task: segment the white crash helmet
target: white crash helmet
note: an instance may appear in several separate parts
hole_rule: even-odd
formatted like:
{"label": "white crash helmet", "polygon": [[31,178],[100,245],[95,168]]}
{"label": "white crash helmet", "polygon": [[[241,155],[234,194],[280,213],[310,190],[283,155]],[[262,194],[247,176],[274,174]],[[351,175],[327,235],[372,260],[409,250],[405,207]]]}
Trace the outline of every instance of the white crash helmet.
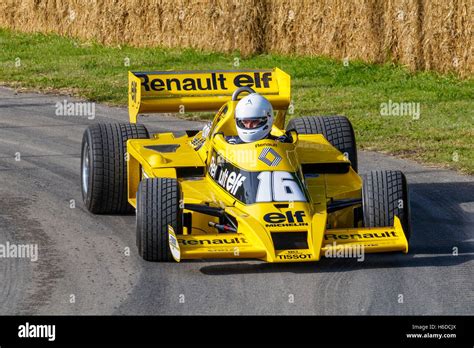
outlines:
{"label": "white crash helmet", "polygon": [[271,103],[264,97],[257,93],[251,93],[240,100],[237,104],[235,111],[235,116],[238,135],[243,142],[252,142],[260,140],[266,137],[270,133],[273,123],[273,109]]}

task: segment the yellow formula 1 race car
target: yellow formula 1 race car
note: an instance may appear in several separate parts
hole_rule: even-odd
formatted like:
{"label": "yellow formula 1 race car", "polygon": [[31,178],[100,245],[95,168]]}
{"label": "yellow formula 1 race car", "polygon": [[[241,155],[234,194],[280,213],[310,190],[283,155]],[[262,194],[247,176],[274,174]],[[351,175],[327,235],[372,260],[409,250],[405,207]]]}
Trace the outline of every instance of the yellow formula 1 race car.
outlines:
{"label": "yellow formula 1 race car", "polygon": [[[82,191],[85,205],[90,212],[98,214],[123,214],[136,212],[136,237],[139,254],[147,261],[222,258],[255,258],[270,262],[290,262],[317,261],[323,256],[360,248],[367,252],[407,251],[410,228],[409,205],[406,179],[401,171],[374,171],[361,178],[357,173],[357,155],[353,129],[348,119],[342,116],[305,116],[291,119],[285,129],[285,117],[290,104],[290,76],[276,67],[272,70],[129,72],[129,104],[130,124],[94,124],[85,130],[82,145],[81,175]],[[267,99],[276,111],[270,137],[250,143],[230,144],[227,138],[237,135],[234,112],[239,99],[254,91]],[[214,120],[200,131],[189,131],[178,137],[171,133],[149,134],[144,125],[137,123],[137,116],[143,113],[184,112],[217,111]],[[290,140],[279,141],[280,136]]]}

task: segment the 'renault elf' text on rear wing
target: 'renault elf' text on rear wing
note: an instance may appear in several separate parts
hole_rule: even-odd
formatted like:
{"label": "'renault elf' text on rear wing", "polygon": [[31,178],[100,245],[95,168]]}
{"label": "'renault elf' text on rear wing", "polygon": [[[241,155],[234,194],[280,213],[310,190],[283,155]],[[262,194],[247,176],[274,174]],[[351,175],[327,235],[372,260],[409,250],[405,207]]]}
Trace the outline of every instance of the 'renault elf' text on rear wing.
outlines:
{"label": "'renault elf' text on rear wing", "polygon": [[224,104],[231,99],[232,94],[238,87],[247,86],[253,88],[256,92],[265,96],[276,110],[286,110],[290,103],[290,76],[281,70],[277,68],[264,70],[226,70],[204,71],[183,71],[129,72],[128,94],[130,123],[136,123],[138,114],[147,113],[217,111]]}

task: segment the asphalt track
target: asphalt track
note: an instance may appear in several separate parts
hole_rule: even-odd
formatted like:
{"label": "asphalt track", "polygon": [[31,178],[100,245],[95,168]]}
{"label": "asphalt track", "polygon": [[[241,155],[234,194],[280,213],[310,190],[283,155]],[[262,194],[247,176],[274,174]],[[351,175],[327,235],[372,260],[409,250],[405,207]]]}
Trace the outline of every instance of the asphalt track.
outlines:
{"label": "asphalt track", "polygon": [[[62,96],[27,93],[16,94],[12,89],[0,88],[0,243],[39,244],[39,258],[37,262],[19,258],[0,258],[0,314],[316,314],[320,315],[397,314],[419,315],[428,314],[474,314],[474,178],[443,169],[428,168],[412,162],[370,152],[360,152],[360,172],[375,169],[400,169],[406,173],[411,191],[413,234],[409,254],[396,253],[367,255],[364,262],[348,259],[324,259],[317,263],[287,264],[267,264],[257,261],[198,261],[162,264],[148,263],[139,258],[135,247],[134,216],[94,216],[87,212],[82,203],[80,188],[80,146],[83,129],[93,122],[127,122],[127,109],[96,105],[96,118],[55,116],[55,104],[64,100]],[[200,123],[163,116],[147,118],[145,122],[153,131],[195,129],[200,127]],[[15,160],[15,153],[20,153],[20,161]]]}

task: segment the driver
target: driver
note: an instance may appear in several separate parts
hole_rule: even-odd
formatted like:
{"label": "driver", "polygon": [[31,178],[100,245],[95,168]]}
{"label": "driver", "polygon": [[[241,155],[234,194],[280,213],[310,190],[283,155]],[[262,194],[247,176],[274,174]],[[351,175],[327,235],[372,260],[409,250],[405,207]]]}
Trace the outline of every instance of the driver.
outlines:
{"label": "driver", "polygon": [[273,137],[270,133],[272,128],[274,117],[272,105],[265,97],[257,93],[251,93],[240,100],[237,104],[235,111],[235,117],[238,136],[225,137],[230,144],[237,144],[254,142],[265,138],[278,140],[286,143],[289,140],[287,136]]}

